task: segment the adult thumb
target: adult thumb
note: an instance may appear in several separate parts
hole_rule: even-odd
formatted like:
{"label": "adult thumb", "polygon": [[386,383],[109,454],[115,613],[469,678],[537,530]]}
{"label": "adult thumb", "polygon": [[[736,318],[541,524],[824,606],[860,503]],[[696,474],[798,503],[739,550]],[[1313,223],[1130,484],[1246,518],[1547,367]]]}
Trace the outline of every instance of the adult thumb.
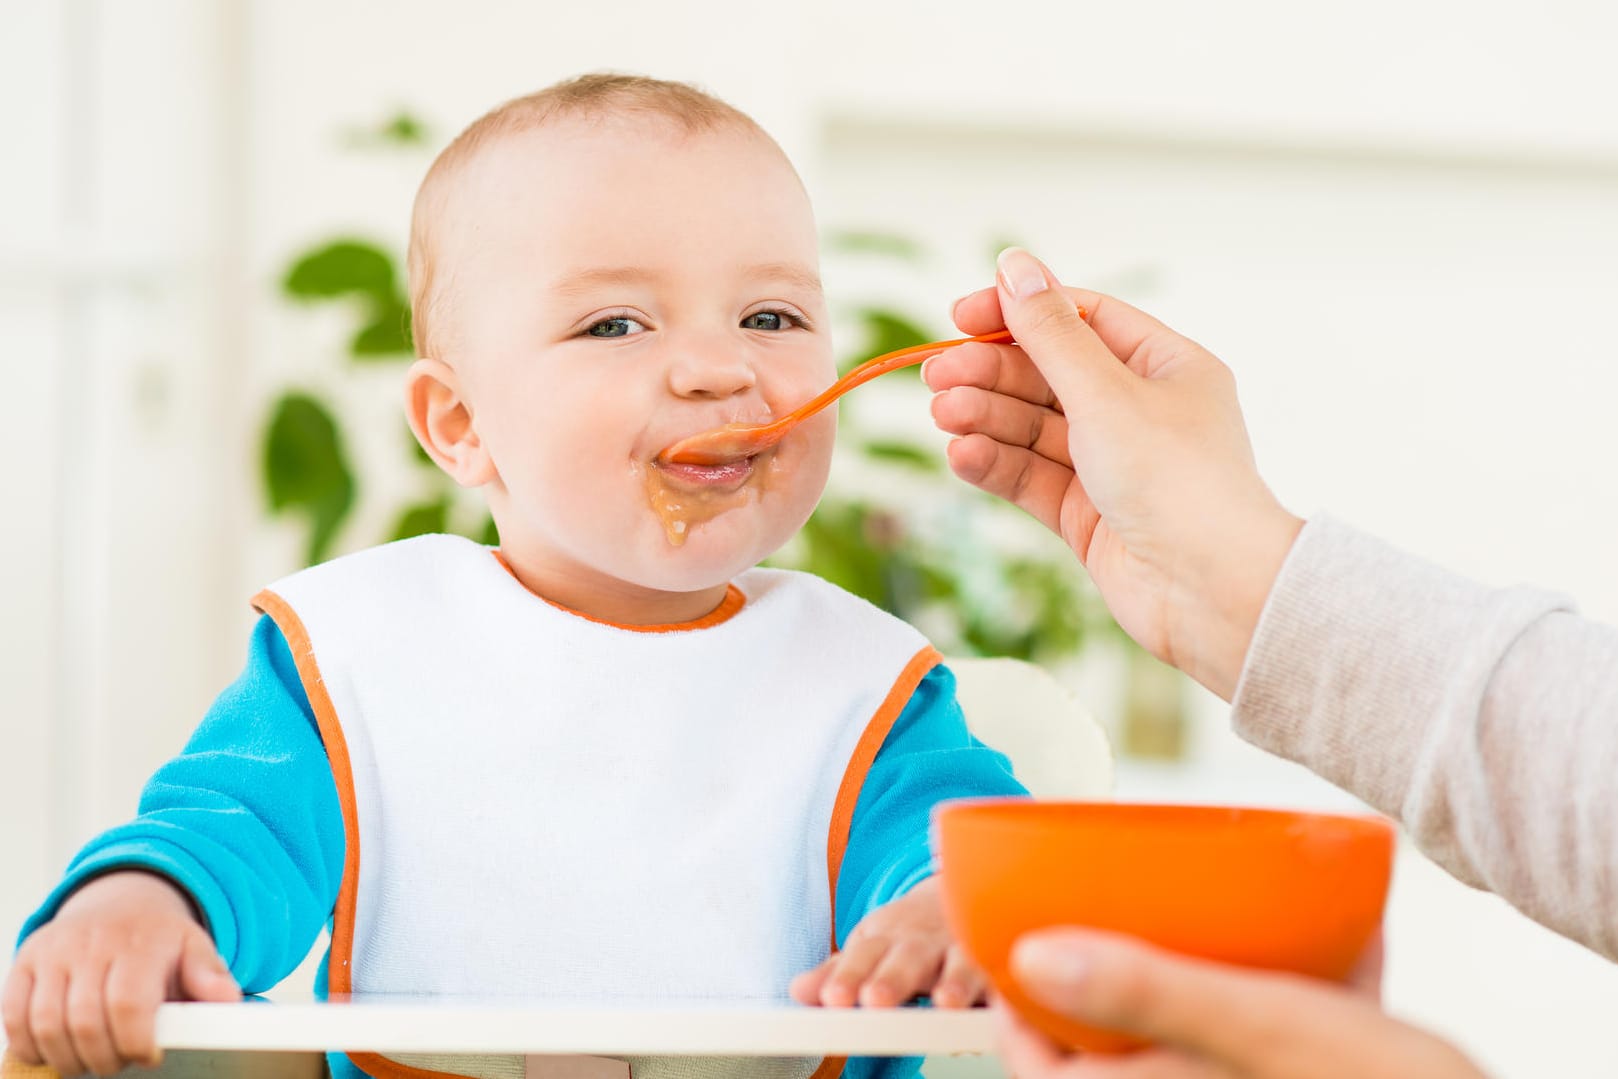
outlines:
{"label": "adult thumb", "polygon": [[180,965],[180,984],[184,997],[191,1000],[228,1002],[241,999],[240,989],[219,955],[211,939],[200,930],[188,936],[183,946]]}
{"label": "adult thumb", "polygon": [[1242,1060],[1243,1048],[1263,1041],[1260,1019],[1277,1009],[1287,1015],[1286,1001],[1303,1006],[1293,981],[1278,982],[1268,976],[1175,956],[1126,937],[1091,930],[1059,929],[1029,934],[1018,942],[1012,956],[1013,974],[1035,1000],[1063,1014],[1103,1029],[1133,1035],[1156,1043],[1197,1052],[1219,1060]]}
{"label": "adult thumb", "polygon": [[997,286],[1005,324],[1066,409],[1114,385],[1124,371],[1117,358],[1097,336],[1054,275],[1041,261],[1022,248],[1010,247],[999,253]]}

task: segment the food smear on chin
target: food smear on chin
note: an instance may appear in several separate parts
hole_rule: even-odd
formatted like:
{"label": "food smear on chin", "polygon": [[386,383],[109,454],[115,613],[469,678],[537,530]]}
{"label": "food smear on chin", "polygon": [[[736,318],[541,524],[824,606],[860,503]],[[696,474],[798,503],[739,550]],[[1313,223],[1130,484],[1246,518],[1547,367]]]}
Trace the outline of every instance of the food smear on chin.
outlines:
{"label": "food smear on chin", "polygon": [[655,463],[636,466],[643,470],[643,480],[649,504],[661,523],[668,542],[673,546],[683,546],[696,526],[703,524],[726,512],[759,499],[767,488],[766,479],[773,470],[762,466],[763,462],[756,459],[737,484],[717,484],[710,486],[679,480],[663,467]]}

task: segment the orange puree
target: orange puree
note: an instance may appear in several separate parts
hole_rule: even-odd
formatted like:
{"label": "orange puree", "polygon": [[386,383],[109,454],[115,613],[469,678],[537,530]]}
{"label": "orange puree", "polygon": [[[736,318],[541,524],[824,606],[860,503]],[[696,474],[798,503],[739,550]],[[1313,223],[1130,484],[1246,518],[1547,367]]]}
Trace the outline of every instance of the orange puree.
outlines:
{"label": "orange puree", "polygon": [[661,522],[669,543],[674,546],[683,545],[694,527],[707,522],[728,511],[758,500],[767,489],[766,476],[774,470],[769,467],[771,455],[765,455],[756,463],[753,471],[739,487],[727,489],[699,487],[673,482],[662,469],[654,465],[636,465],[644,470],[644,482],[649,504]]}

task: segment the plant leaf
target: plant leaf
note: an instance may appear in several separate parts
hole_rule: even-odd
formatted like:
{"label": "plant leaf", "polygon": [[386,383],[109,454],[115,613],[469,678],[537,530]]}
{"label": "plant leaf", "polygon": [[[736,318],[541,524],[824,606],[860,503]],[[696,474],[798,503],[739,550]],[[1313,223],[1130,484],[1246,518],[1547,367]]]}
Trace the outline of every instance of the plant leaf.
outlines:
{"label": "plant leaf", "polygon": [[403,145],[417,145],[427,142],[428,133],[424,124],[412,114],[402,111],[395,115],[378,130],[379,137],[386,141]]}
{"label": "plant leaf", "polygon": [[800,536],[805,553],[800,568],[821,577],[870,602],[881,605],[885,597],[882,563],[885,553],[873,549],[864,542],[865,525],[870,511],[863,503],[823,500],[806,523]]}
{"label": "plant leaf", "polygon": [[308,394],[291,391],[277,400],[264,443],[263,463],[265,487],[272,513],[299,512],[309,518],[310,533],[306,556],[310,565],[324,560],[339,527],[351,509],[355,495],[355,483],[344,454],[336,422],[324,404]]}
{"label": "plant leaf", "polygon": [[309,252],[297,260],[287,273],[282,286],[285,293],[299,299],[323,299],[355,294],[373,297],[382,305],[397,304],[396,274],[393,259],[376,245],[357,240],[338,240]]}
{"label": "plant leaf", "polygon": [[392,531],[391,540],[400,540],[426,534],[441,533],[447,531],[449,504],[448,498],[442,497],[434,501],[419,503],[406,508],[397,519]]}
{"label": "plant leaf", "polygon": [[412,355],[414,350],[410,329],[410,307],[396,301],[391,301],[384,305],[379,305],[371,321],[356,334],[350,345],[351,356],[358,360],[394,359],[402,355]]}
{"label": "plant leaf", "polygon": [[1001,234],[1000,236],[989,241],[987,252],[988,260],[991,266],[995,264],[1001,252],[1010,247],[1024,247],[1025,245],[1021,240],[1008,234]]}
{"label": "plant leaf", "polygon": [[863,443],[861,449],[867,456],[935,474],[942,471],[942,465],[937,455],[917,445],[891,440],[871,440]]}
{"label": "plant leaf", "polygon": [[908,236],[876,230],[849,229],[835,231],[825,234],[822,245],[825,250],[848,254],[868,254],[892,257],[908,261],[919,261],[925,253],[923,246],[916,240]]}
{"label": "plant leaf", "polygon": [[[904,348],[926,343],[934,339],[924,328],[904,315],[891,310],[878,308],[862,308],[855,314],[864,331],[863,354],[849,359],[841,367],[844,372],[869,358]],[[912,377],[919,367],[911,367]]]}
{"label": "plant leaf", "polygon": [[437,465],[416,437],[413,430],[406,424],[403,430],[403,444],[413,460],[416,464],[436,469]]}

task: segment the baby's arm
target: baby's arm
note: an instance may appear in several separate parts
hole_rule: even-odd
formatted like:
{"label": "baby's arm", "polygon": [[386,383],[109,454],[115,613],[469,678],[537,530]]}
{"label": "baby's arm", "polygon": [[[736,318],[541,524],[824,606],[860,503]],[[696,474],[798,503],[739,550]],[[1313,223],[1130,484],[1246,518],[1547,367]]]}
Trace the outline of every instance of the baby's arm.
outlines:
{"label": "baby's arm", "polygon": [[341,814],[328,762],[290,656],[274,624],[264,618],[255,630],[245,671],[216,701],[180,756],[164,765],[144,788],[137,818],[94,839],[74,860],[65,879],[23,927],[15,963],[0,996],[0,1005],[11,1050],[28,1064],[48,1063],[66,1076],[90,1069],[102,1075],[154,1057],[152,1034],[156,1007],[164,998],[235,999],[238,984],[252,992],[270,987],[297,966],[330,914],[341,878],[345,850]]}
{"label": "baby's arm", "polygon": [[954,675],[941,665],[925,676],[887,737],[872,766],[857,803],[837,891],[838,950],[821,965],[794,980],[791,993],[800,1003],[833,1006],[893,1006],[925,994],[941,1007],[969,1007],[983,998],[984,979],[947,933],[929,845],[930,812],[937,803],[952,798],[1026,794],[1004,757],[971,736],[955,696]]}

